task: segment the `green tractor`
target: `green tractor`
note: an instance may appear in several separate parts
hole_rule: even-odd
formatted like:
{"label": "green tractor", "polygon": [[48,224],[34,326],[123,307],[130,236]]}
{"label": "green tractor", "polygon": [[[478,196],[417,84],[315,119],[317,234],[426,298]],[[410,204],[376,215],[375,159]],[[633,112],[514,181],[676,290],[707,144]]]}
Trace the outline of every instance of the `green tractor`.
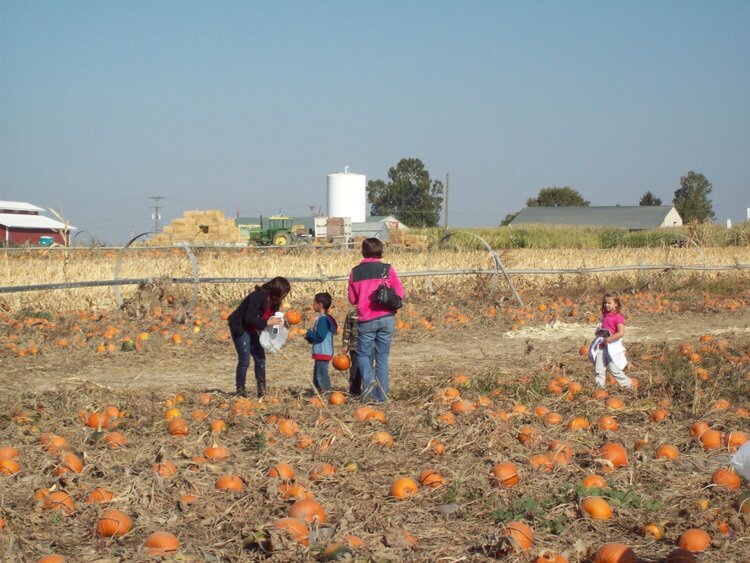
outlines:
{"label": "green tractor", "polygon": [[272,216],[267,218],[267,224],[264,224],[264,220],[262,216],[260,228],[249,230],[249,241],[251,245],[267,246],[271,245],[276,246],[290,246],[297,243],[297,237],[292,231],[293,218],[286,216]]}

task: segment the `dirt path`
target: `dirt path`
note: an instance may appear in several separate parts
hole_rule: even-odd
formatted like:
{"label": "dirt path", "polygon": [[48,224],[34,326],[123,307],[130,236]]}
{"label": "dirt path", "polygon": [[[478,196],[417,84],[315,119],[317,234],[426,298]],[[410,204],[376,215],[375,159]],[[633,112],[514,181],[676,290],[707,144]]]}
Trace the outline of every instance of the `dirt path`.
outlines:
{"label": "dirt path", "polygon": [[[145,354],[78,354],[56,351],[33,358],[11,358],[3,360],[0,382],[10,397],[29,390],[37,391],[53,388],[60,383],[87,380],[103,386],[119,389],[137,388],[212,389],[232,390],[236,357],[230,343],[216,343],[188,348],[165,347]],[[539,366],[543,361],[576,354],[581,344],[591,336],[591,326],[586,324],[562,324],[529,327],[509,332],[497,328],[478,334],[471,328],[454,331],[443,330],[430,333],[405,333],[397,335],[391,353],[392,384],[397,386],[399,378],[418,376],[421,369],[449,373],[486,369],[506,371]],[[634,321],[629,327],[626,338],[629,345],[658,341],[672,343],[697,337],[702,334],[731,334],[750,333],[750,318],[741,312],[718,315],[688,313],[668,319]],[[272,385],[308,387],[311,368],[308,345],[299,339],[289,343],[280,354],[268,359],[268,378]],[[345,376],[335,375],[333,381],[337,388],[346,388]],[[252,382],[252,367],[248,376]]]}

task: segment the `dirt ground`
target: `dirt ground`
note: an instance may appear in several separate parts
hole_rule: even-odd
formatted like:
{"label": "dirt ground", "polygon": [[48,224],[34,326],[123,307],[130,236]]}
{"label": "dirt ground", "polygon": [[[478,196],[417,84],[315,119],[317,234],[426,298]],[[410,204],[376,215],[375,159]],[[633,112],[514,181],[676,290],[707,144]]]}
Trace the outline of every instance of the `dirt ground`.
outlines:
{"label": "dirt ground", "polygon": [[[26,358],[6,358],[0,376],[0,384],[8,393],[31,390],[48,391],[61,382],[90,382],[118,390],[154,388],[167,392],[186,390],[232,390],[236,356],[231,342],[210,342],[199,346],[163,349],[161,354],[138,355],[117,353],[109,355],[75,355],[53,350],[30,361]],[[434,371],[437,364],[446,373],[457,370],[467,372],[489,368],[512,370],[536,367],[542,362],[576,353],[583,342],[591,338],[592,325],[565,321],[508,331],[502,325],[479,328],[466,327],[456,330],[436,330],[428,334],[397,333],[392,346],[390,366],[392,387],[396,388],[404,378],[413,377],[421,366]],[[635,319],[628,325],[625,340],[628,346],[640,343],[674,343],[704,334],[741,334],[750,332],[750,318],[745,311],[718,315],[703,313],[686,313],[673,318]],[[267,361],[267,378],[271,387],[308,387],[312,369],[308,345],[300,339],[290,341],[280,354],[270,355]],[[340,374],[333,379],[335,388],[345,390],[346,383]]]}

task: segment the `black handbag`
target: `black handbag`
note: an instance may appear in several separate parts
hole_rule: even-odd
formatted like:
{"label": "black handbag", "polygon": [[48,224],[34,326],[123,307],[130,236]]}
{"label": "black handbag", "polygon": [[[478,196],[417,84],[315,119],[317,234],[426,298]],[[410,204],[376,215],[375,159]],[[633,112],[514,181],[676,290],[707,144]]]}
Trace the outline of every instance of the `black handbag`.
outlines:
{"label": "black handbag", "polygon": [[[403,307],[402,299],[399,297],[395,290],[387,285],[387,281],[380,284],[373,294],[372,297],[373,302],[393,311],[395,311]],[[381,277],[383,280],[387,280],[390,269],[390,264],[384,264],[384,268]]]}

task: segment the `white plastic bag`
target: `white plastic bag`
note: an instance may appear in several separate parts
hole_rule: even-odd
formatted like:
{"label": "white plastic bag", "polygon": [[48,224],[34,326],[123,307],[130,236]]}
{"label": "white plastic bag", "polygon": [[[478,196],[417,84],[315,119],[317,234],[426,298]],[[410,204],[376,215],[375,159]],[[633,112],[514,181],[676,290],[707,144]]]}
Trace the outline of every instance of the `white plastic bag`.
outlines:
{"label": "white plastic bag", "polygon": [[748,480],[750,480],[750,440],[741,447],[735,453],[731,460],[731,464],[738,473]]}
{"label": "white plastic bag", "polygon": [[271,353],[278,353],[287,341],[288,335],[288,330],[284,324],[279,325],[268,326],[260,333],[259,338],[260,343],[266,352]]}

